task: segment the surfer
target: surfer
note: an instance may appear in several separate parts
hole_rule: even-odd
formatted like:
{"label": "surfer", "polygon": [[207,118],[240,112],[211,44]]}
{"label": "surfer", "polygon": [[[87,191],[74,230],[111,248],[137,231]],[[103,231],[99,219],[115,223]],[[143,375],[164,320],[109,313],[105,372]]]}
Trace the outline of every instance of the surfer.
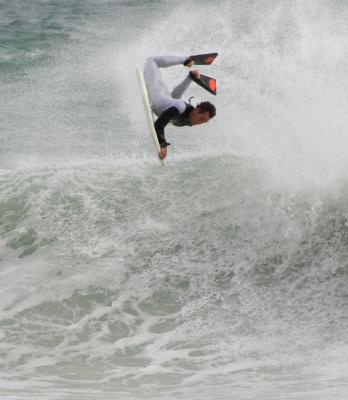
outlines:
{"label": "surfer", "polygon": [[195,63],[193,57],[162,56],[152,57],[147,59],[144,69],[144,75],[153,111],[158,117],[154,125],[160,146],[159,158],[162,160],[166,157],[168,143],[165,138],[165,134],[164,129],[169,122],[178,127],[198,125],[207,122],[216,115],[216,110],[214,105],[208,101],[202,102],[195,107],[181,99],[183,94],[190,84],[192,80],[199,81],[201,76],[198,70],[191,71],[180,84],[175,87],[171,93],[163,81],[159,69],[176,65],[183,65],[189,68]]}

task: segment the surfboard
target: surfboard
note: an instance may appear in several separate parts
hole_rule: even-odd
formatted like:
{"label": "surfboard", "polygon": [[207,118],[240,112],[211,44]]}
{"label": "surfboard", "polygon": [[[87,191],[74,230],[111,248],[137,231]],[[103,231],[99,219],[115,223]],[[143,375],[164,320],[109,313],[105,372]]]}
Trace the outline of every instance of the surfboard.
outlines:
{"label": "surfboard", "polygon": [[136,70],[138,81],[141,91],[142,98],[145,114],[147,121],[150,135],[152,138],[155,148],[158,160],[159,160],[162,166],[164,166],[164,161],[159,159],[160,146],[154,126],[154,117],[152,109],[145,80],[142,72],[140,68],[136,68]]}

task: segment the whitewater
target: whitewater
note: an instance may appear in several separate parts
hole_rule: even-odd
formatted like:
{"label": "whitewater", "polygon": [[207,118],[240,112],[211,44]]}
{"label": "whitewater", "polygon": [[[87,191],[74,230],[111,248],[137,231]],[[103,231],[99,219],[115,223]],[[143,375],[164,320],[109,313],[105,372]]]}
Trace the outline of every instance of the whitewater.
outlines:
{"label": "whitewater", "polygon": [[[231,1],[49,0],[2,0],[0,8],[0,399],[13,400],[109,399],[278,400],[338,400],[348,398],[348,56],[348,4],[340,0],[235,0]],[[149,56],[164,54],[187,55],[212,52],[220,53],[212,66],[201,66],[202,73],[217,78],[219,94],[215,97],[193,83],[185,94],[196,102],[207,99],[216,105],[218,115],[208,123],[194,128],[166,128],[166,138],[171,144],[164,168],[156,159],[146,123],[135,72]],[[188,69],[178,66],[162,72],[165,81],[171,88],[183,79]]]}

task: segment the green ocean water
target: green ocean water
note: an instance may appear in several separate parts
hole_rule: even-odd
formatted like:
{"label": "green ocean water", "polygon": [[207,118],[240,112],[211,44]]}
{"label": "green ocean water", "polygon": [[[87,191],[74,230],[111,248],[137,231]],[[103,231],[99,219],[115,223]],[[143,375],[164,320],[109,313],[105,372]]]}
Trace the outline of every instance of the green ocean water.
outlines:
{"label": "green ocean water", "polygon": [[[122,1],[16,1],[0,1],[0,347],[0,399],[19,399],[345,399],[347,395],[348,230],[347,187],[347,5],[341,1]],[[152,54],[187,54],[218,51],[217,62],[201,71],[218,79],[218,96],[214,98],[192,83],[186,95],[215,102],[218,116],[205,126],[178,129],[167,127],[167,138],[172,144],[163,169],[156,159],[146,127],[135,71]],[[170,87],[188,72],[177,66],[162,74]]]}

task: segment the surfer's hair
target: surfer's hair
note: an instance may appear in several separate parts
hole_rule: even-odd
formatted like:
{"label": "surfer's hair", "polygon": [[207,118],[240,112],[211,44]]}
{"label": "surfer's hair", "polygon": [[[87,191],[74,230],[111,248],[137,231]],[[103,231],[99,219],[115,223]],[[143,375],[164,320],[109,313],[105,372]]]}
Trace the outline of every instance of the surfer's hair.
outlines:
{"label": "surfer's hair", "polygon": [[200,112],[200,113],[209,112],[209,117],[212,118],[216,115],[216,109],[214,105],[208,101],[204,101],[199,104],[198,105]]}

